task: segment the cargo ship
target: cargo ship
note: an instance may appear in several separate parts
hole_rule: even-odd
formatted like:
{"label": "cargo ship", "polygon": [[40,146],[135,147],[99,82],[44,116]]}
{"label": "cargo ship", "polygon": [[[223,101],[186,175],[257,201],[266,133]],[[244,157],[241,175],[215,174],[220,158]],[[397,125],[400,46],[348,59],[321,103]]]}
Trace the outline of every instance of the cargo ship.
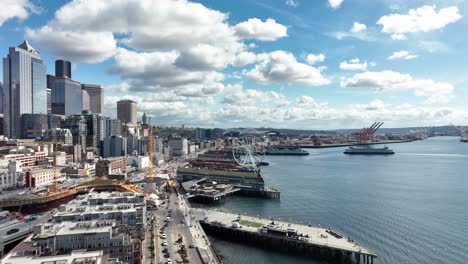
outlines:
{"label": "cargo ship", "polygon": [[395,152],[386,146],[382,148],[377,148],[367,145],[366,146],[352,147],[350,147],[343,152],[346,154],[352,154],[371,155],[384,155],[395,154]]}
{"label": "cargo ship", "polygon": [[270,148],[265,151],[265,155],[309,155],[309,152],[306,151],[300,148]]}

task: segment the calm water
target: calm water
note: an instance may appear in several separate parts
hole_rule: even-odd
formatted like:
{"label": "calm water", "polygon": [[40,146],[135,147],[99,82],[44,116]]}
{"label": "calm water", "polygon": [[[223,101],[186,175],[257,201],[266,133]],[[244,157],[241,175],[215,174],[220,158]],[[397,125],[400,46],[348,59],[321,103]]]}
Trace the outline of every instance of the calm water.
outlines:
{"label": "calm water", "polygon": [[[422,141],[391,145],[397,154],[390,156],[349,156],[343,154],[344,148],[312,149],[308,157],[268,157],[271,166],[261,168],[267,185],[279,188],[282,193],[281,201],[275,201],[241,197],[233,197],[221,206],[232,211],[318,225],[330,227],[341,232],[378,253],[377,264],[403,263],[468,263],[468,143],[461,143],[455,137],[437,137]],[[307,259],[293,257],[218,240],[215,244],[225,257],[228,263],[318,263]]]}

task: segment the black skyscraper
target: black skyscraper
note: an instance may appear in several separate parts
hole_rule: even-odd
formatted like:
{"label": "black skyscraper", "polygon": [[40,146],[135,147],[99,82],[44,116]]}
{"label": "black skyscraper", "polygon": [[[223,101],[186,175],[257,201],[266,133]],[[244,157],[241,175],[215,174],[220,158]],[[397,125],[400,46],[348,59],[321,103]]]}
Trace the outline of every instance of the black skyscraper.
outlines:
{"label": "black skyscraper", "polygon": [[71,79],[71,61],[57,60],[55,62],[55,76],[58,77],[67,77]]}

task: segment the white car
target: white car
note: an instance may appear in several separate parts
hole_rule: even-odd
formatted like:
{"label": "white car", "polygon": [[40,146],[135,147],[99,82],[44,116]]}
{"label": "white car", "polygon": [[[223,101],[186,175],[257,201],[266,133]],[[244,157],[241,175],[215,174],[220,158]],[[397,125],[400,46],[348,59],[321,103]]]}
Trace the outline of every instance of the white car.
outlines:
{"label": "white car", "polygon": [[166,261],[167,264],[172,264],[172,261],[169,257]]}
{"label": "white car", "polygon": [[164,246],[168,246],[168,245],[167,241],[163,241],[162,245]]}
{"label": "white car", "polygon": [[161,239],[166,239],[167,238],[166,234],[163,233],[161,236]]}

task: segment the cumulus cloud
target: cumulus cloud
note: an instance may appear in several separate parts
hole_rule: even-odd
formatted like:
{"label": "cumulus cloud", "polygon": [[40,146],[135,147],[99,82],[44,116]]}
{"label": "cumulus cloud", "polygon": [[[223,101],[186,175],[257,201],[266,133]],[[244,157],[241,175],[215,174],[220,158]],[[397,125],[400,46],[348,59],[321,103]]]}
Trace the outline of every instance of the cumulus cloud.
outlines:
{"label": "cumulus cloud", "polygon": [[408,60],[412,59],[417,58],[418,55],[411,53],[407,51],[398,51],[396,52],[395,52],[390,56],[386,59],[391,60],[397,60],[401,59]]}
{"label": "cumulus cloud", "polygon": [[3,0],[1,4],[2,4],[2,8],[0,10],[0,27],[8,20],[16,18],[20,20],[24,20],[28,17],[30,13],[39,13],[39,8],[34,5],[28,0]]}
{"label": "cumulus cloud", "polygon": [[320,62],[323,62],[325,59],[326,58],[324,54],[320,53],[321,54],[308,54],[306,58],[306,62],[311,65],[313,65]]}
{"label": "cumulus cloud", "polygon": [[228,85],[225,90],[225,94],[222,103],[232,105],[260,105],[265,104],[275,106],[283,106],[289,103],[285,95],[277,93],[273,91],[263,91],[252,89],[244,89],[239,83],[234,85]]}
{"label": "cumulus cloud", "polygon": [[264,22],[257,18],[252,18],[248,20],[237,24],[234,28],[238,36],[244,39],[255,39],[263,41],[273,41],[283,37],[287,37],[287,27],[283,25],[278,23],[273,19],[268,19]]}
{"label": "cumulus cloud", "polygon": [[234,60],[233,64],[236,66],[242,66],[254,63],[257,59],[257,55],[255,53],[251,52],[242,52],[238,54]]}
{"label": "cumulus cloud", "polygon": [[339,8],[343,1],[344,0],[328,0],[328,2],[331,7],[335,9]]}
{"label": "cumulus cloud", "polygon": [[451,99],[454,88],[452,84],[445,82],[437,82],[429,79],[423,80],[414,79],[410,74],[404,74],[397,72],[386,70],[387,71],[375,72],[368,72],[360,73],[348,78],[343,78],[341,82],[341,87],[359,87],[370,88],[379,91],[388,90],[407,89],[414,90],[414,95],[425,97],[427,98],[426,103],[443,103],[447,102]]}
{"label": "cumulus cloud", "polygon": [[320,70],[312,66],[298,62],[293,54],[280,50],[269,53],[258,54],[259,63],[257,63],[253,69],[245,73],[248,79],[252,81],[263,85],[276,83],[285,84],[291,86],[317,86],[329,84],[330,80],[323,76]]}
{"label": "cumulus cloud", "polygon": [[86,31],[82,32],[74,31],[66,31],[56,30],[48,26],[45,26],[37,30],[26,29],[26,38],[49,50],[54,54],[56,58],[70,60],[74,62],[97,63],[112,57],[116,53],[117,45],[112,32],[98,32]]}
{"label": "cumulus cloud", "polygon": [[369,32],[366,25],[358,22],[354,22],[350,29],[348,31],[344,31],[338,32],[333,33],[334,37],[335,37],[340,40],[348,38],[353,38],[358,39],[364,41],[376,41],[376,39],[373,33],[374,32]]}
{"label": "cumulus cloud", "polygon": [[427,32],[443,28],[449,24],[454,23],[461,19],[462,17],[459,11],[458,7],[454,6],[443,8],[437,11],[435,6],[426,5],[418,8],[409,10],[408,14],[394,14],[386,15],[380,18],[377,23],[378,24],[383,26],[382,31],[383,32],[391,35],[392,39],[399,40],[407,39],[406,33]]}
{"label": "cumulus cloud", "polygon": [[344,61],[340,63],[339,68],[343,70],[358,71],[356,70],[366,71],[369,65],[367,62],[367,61],[362,62],[357,58],[355,58],[348,61]]}
{"label": "cumulus cloud", "polygon": [[368,27],[364,24],[358,22],[354,22],[352,27],[350,31],[353,33],[362,32],[360,31],[365,31],[367,28]]}

